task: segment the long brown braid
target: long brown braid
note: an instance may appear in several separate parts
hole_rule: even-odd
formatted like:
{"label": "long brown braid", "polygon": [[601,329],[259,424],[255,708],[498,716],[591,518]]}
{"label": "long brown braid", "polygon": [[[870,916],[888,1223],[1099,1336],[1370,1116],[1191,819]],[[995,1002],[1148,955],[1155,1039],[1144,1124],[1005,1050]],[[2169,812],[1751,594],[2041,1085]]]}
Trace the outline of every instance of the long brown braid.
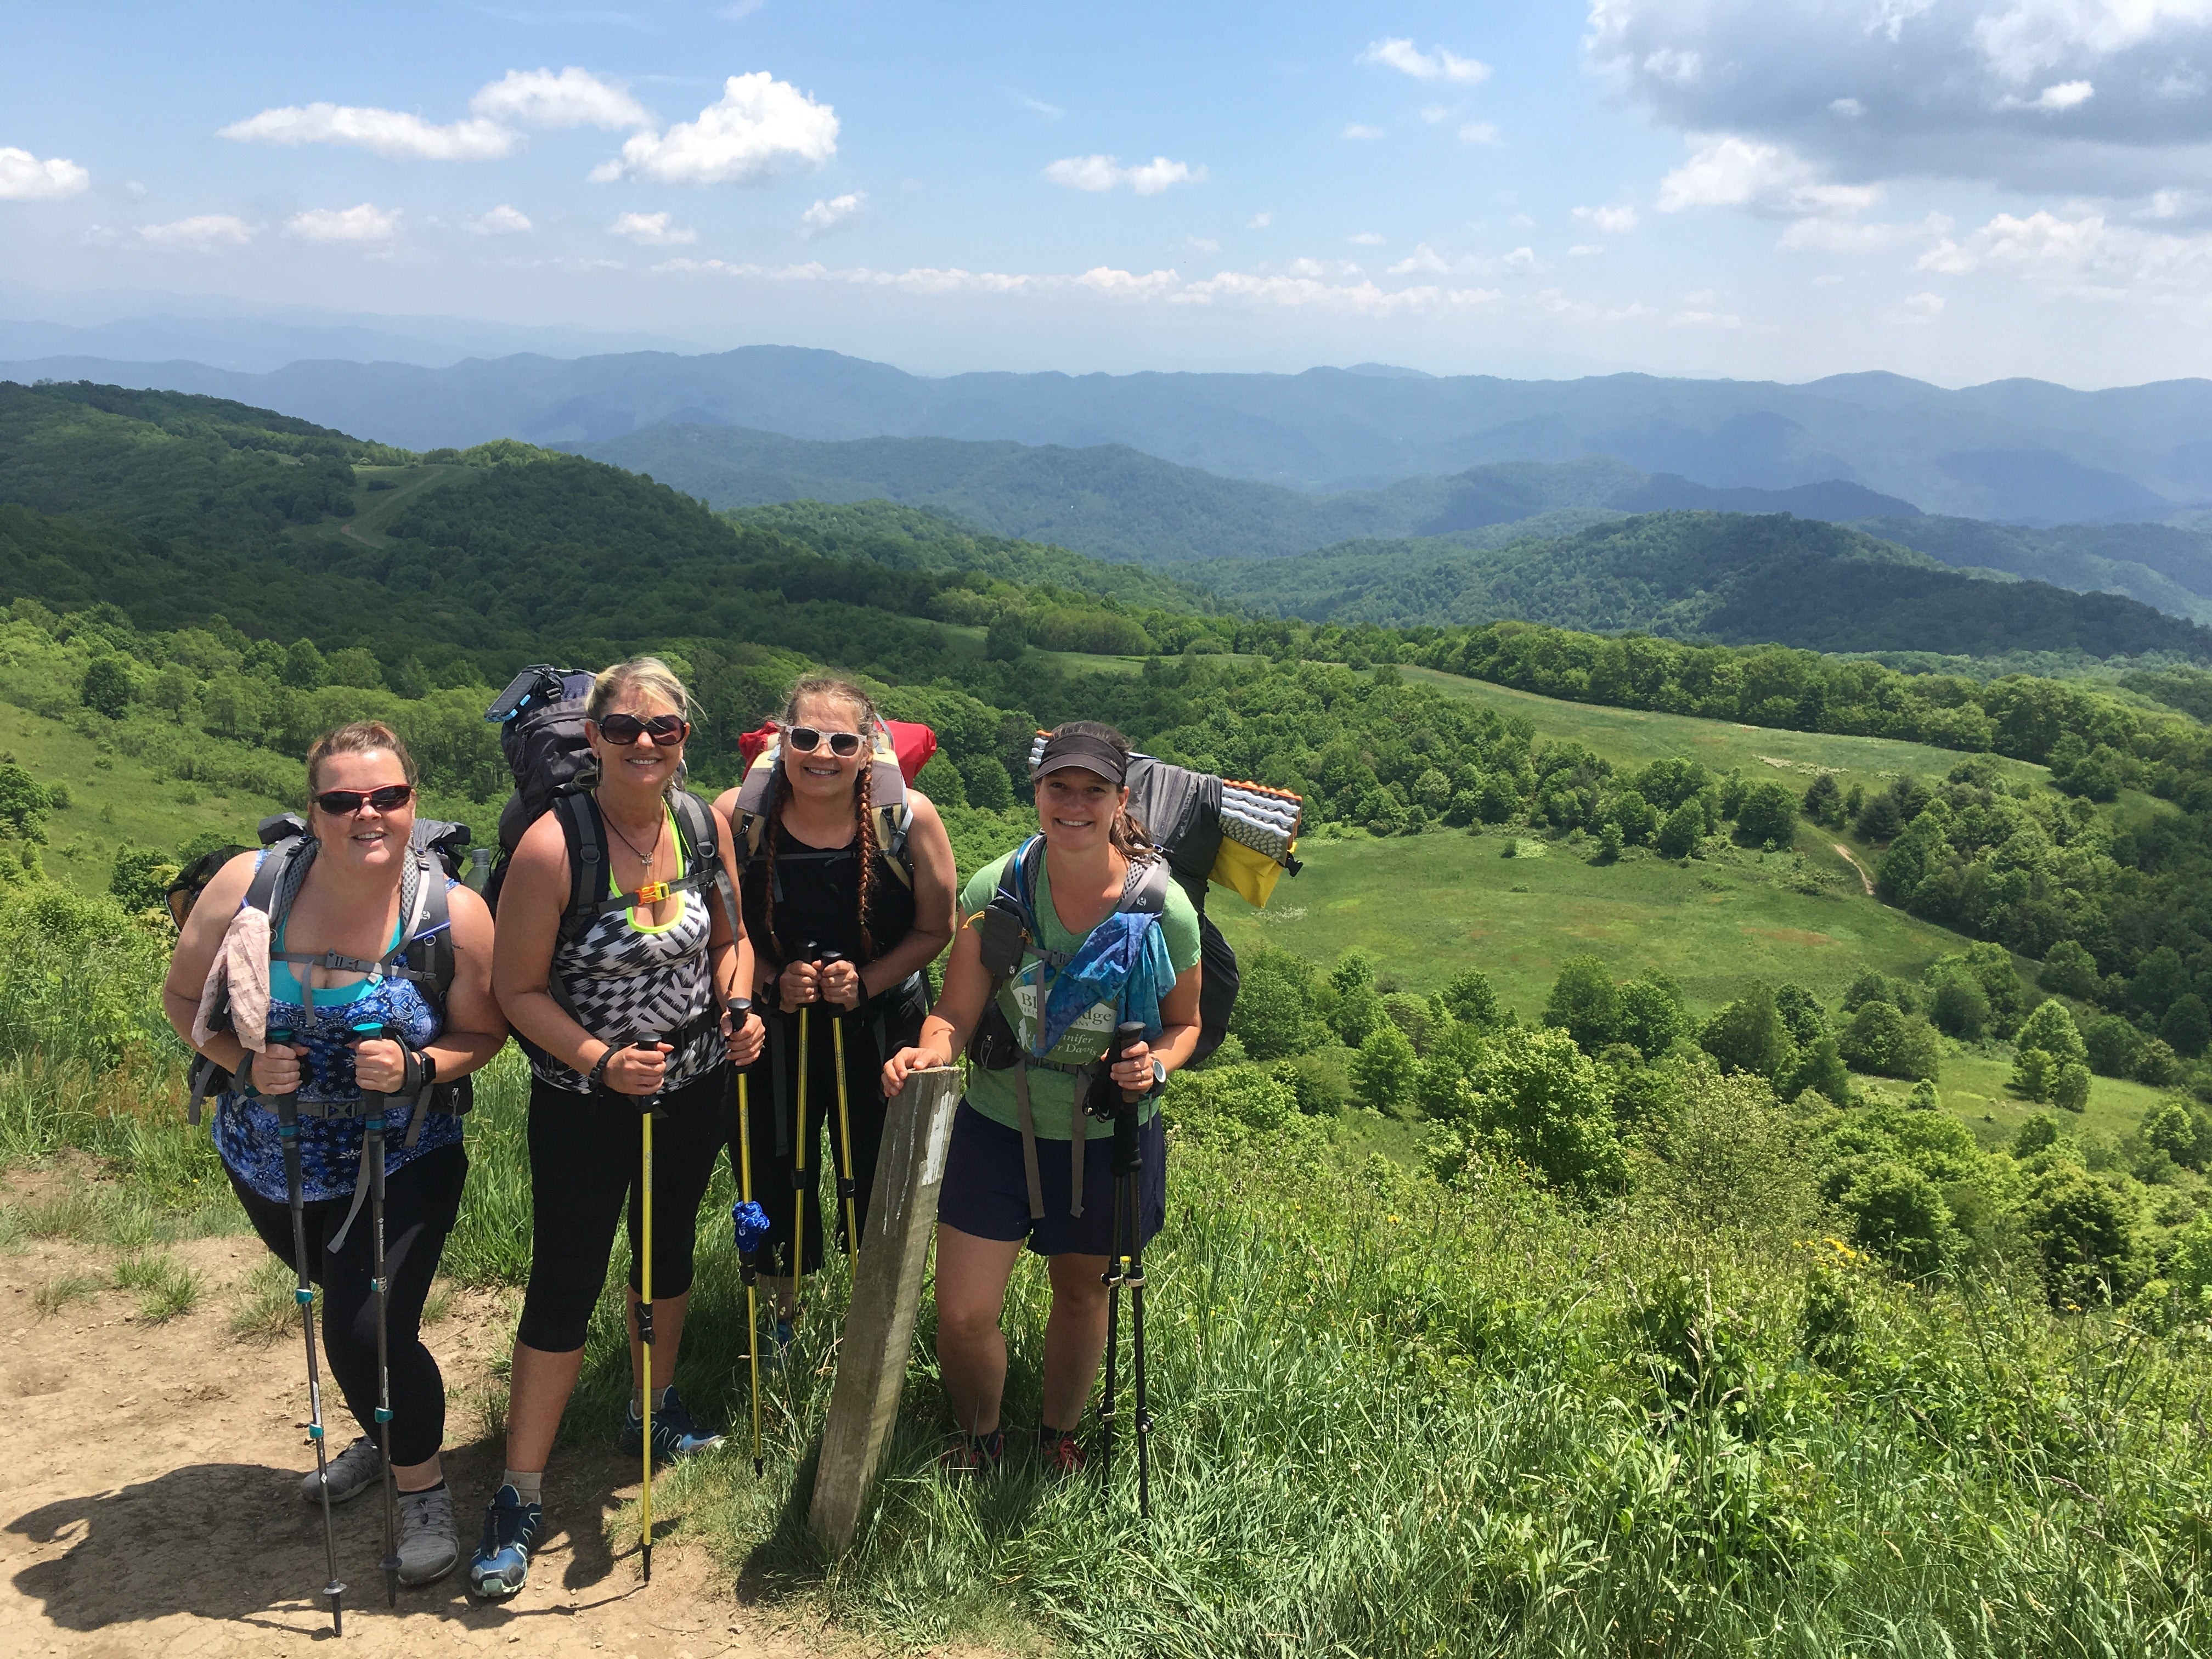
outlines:
{"label": "long brown braid", "polygon": [[[873,739],[882,719],[868,694],[849,681],[824,676],[802,678],[790,690],[777,720],[781,731],[799,723],[799,709],[805,701],[822,699],[842,702],[854,710],[863,747],[855,788],[858,852],[860,856],[857,905],[862,963],[872,960],[877,953],[868,917],[876,878],[875,865],[879,851],[872,811]],[[781,755],[771,780],[767,830],[765,922],[769,939],[775,940],[776,844],[787,796],[784,759]]]}

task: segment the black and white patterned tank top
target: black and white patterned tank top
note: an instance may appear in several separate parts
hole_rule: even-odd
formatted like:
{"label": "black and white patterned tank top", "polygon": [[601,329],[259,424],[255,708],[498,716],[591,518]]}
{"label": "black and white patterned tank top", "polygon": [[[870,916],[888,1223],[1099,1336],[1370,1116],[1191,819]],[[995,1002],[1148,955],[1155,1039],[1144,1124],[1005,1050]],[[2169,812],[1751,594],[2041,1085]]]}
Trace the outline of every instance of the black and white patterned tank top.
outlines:
{"label": "black and white patterned tank top", "polygon": [[[698,893],[687,891],[675,895],[678,908],[672,920],[655,927],[633,908],[607,912],[573,939],[556,943],[550,975],[584,1029],[602,1041],[618,1043],[651,1037],[676,1045],[667,1060],[664,1092],[692,1082],[726,1062],[710,980],[711,912]],[[556,1059],[532,1051],[532,1074],[548,1084],[574,1092],[588,1092],[587,1079]],[[672,810],[665,831],[678,848],[679,877],[689,870]],[[618,892],[609,871],[607,895]]]}

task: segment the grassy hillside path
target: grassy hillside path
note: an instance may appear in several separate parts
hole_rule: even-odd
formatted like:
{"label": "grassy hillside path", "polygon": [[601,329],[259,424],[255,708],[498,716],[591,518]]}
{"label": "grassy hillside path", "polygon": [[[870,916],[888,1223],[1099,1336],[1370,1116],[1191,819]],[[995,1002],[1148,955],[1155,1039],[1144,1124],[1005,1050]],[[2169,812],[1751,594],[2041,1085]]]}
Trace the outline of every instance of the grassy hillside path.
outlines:
{"label": "grassy hillside path", "polygon": [[1863,885],[1865,896],[1872,897],[1875,890],[1873,878],[1848,848],[1839,842],[1830,843],[1835,851],[1856,873]]}
{"label": "grassy hillside path", "polygon": [[[312,1459],[299,1426],[306,1408],[296,1324],[268,1346],[229,1330],[246,1283],[270,1258],[251,1236],[196,1239],[169,1248],[205,1285],[195,1308],[160,1325],[141,1322],[129,1291],[95,1289],[41,1316],[58,1285],[73,1277],[105,1284],[116,1253],[61,1236],[0,1254],[0,1394],[10,1405],[0,1419],[0,1659],[187,1653],[203,1659],[330,1653],[328,1618],[315,1592],[325,1576],[319,1516],[296,1493]],[[365,1656],[525,1652],[567,1659],[772,1659],[822,1648],[818,1629],[803,1644],[747,1608],[703,1548],[682,1538],[682,1504],[660,1516],[654,1583],[640,1585],[633,1537],[609,1538],[609,1518],[637,1494],[635,1462],[609,1453],[562,1452],[546,1483],[550,1533],[522,1595],[499,1607],[470,1601],[462,1570],[386,1609],[380,1577],[381,1516],[373,1493],[335,1511],[347,1598],[343,1651]],[[510,1319],[495,1295],[457,1291],[427,1336],[445,1371],[452,1407],[446,1457],[465,1550],[471,1547],[501,1447],[486,1431],[481,1401],[493,1392],[492,1366],[505,1359]],[[84,1170],[20,1172],[0,1185],[24,1211],[67,1200]],[[358,1431],[338,1404],[331,1437],[342,1449]]]}

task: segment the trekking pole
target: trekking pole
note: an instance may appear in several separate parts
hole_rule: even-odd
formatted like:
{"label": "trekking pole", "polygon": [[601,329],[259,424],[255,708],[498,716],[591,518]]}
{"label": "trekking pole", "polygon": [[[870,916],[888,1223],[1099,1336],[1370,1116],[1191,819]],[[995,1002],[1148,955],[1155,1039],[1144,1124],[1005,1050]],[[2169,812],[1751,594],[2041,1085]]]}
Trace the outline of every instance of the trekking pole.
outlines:
{"label": "trekking pole", "polygon": [[1149,1518],[1148,1415],[1144,1342],[1140,1203],[1137,1177],[1143,1165],[1135,1110],[1142,1097],[1111,1084],[1110,1071],[1144,1036],[1142,1024],[1131,1021],[1116,1026],[1091,1105],[1091,1115],[1110,1116],[1114,1126],[1112,1161],[1113,1185],[1111,1251],[1103,1279],[1109,1291],[1104,1389],[1101,1407],[1101,1484],[1109,1480],[1115,1424],[1117,1413],[1120,1292],[1124,1285],[1130,1290],[1135,1426],[1138,1449],[1140,1516]]}
{"label": "trekking pole", "polygon": [[[757,1253],[771,1225],[766,1212],[752,1198],[748,1080],[741,1069],[737,1077],[740,1200],[732,1209],[734,1243],[738,1252],[747,1304],[748,1348],[750,1382],[753,1460],[757,1479],[763,1474],[757,1296]],[[750,1001],[738,999],[729,1006],[733,1020],[740,1026],[750,1013]]]}
{"label": "trekking pole", "polygon": [[[380,1565],[386,1586],[388,1607],[396,1608],[398,1569],[396,1478],[392,1462],[390,1426],[392,1418],[388,1358],[388,1286],[385,1255],[385,1212],[386,1194],[385,1136],[387,1127],[387,1096],[363,1089],[364,1163],[370,1184],[369,1200],[372,1253],[372,1292],[375,1296],[378,1395],[374,1415],[381,1463],[386,1549]],[[354,1026],[356,1037],[399,1039],[404,1033],[390,1024]]]}
{"label": "trekking pole", "polygon": [[[641,1557],[643,1582],[649,1585],[652,1559],[652,1452],[653,1373],[654,1336],[652,1287],[653,1211],[653,1121],[656,1112],[649,1096],[641,1103],[640,1246],[641,1255],[638,1320],[641,1360],[642,1442],[641,1513]],[[658,1043],[651,1038],[640,1039],[631,1046],[641,1050],[657,1050]]]}
{"label": "trekking pole", "polygon": [[[837,1184],[845,1217],[846,1254],[849,1261],[856,1255],[859,1246],[853,1149],[850,1130],[843,1035],[843,1016],[831,1014],[836,1075],[839,1141],[842,1163]],[[823,964],[844,960],[840,952],[830,951],[820,957]]]}
{"label": "trekking pole", "polygon": [[[297,1088],[275,1098],[294,1237],[297,1279],[295,1300],[301,1310],[306,1352],[310,1412],[307,1431],[316,1453],[328,1577],[322,1593],[329,1601],[335,1638],[343,1635],[342,1599],[346,1587],[337,1577],[335,1540],[327,1480],[327,1455],[322,1419],[319,1372],[313,1323],[313,1292],[307,1249],[301,1156],[298,1142]],[[269,1032],[270,1045],[291,1047],[295,1035],[287,1030]]]}
{"label": "trekking pole", "polygon": [[[798,1012],[796,1118],[793,1143],[792,1261],[793,1324],[797,1323],[803,1290],[804,1247],[804,1205],[809,1135],[806,1117],[806,1092],[810,1063],[809,1043],[809,1005],[802,1003]],[[803,945],[801,960],[813,961],[817,946],[811,940]]]}

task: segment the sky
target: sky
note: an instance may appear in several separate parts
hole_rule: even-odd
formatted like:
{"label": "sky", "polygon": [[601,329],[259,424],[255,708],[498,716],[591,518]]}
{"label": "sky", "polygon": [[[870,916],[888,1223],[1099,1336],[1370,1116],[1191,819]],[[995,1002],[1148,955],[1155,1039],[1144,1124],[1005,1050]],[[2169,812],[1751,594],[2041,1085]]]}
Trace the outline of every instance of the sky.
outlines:
{"label": "sky", "polygon": [[969,370],[1286,370],[1363,361],[1528,379],[1621,371],[1785,380],[1882,368],[1954,386],[2021,375],[2093,387],[2212,373],[2212,0],[1607,0],[1514,5],[1032,3],[753,0],[699,3],[13,3],[0,9],[0,289],[8,315],[69,320],[190,304],[457,317],[650,333],[714,349],[763,342],[825,347],[933,374]]}

